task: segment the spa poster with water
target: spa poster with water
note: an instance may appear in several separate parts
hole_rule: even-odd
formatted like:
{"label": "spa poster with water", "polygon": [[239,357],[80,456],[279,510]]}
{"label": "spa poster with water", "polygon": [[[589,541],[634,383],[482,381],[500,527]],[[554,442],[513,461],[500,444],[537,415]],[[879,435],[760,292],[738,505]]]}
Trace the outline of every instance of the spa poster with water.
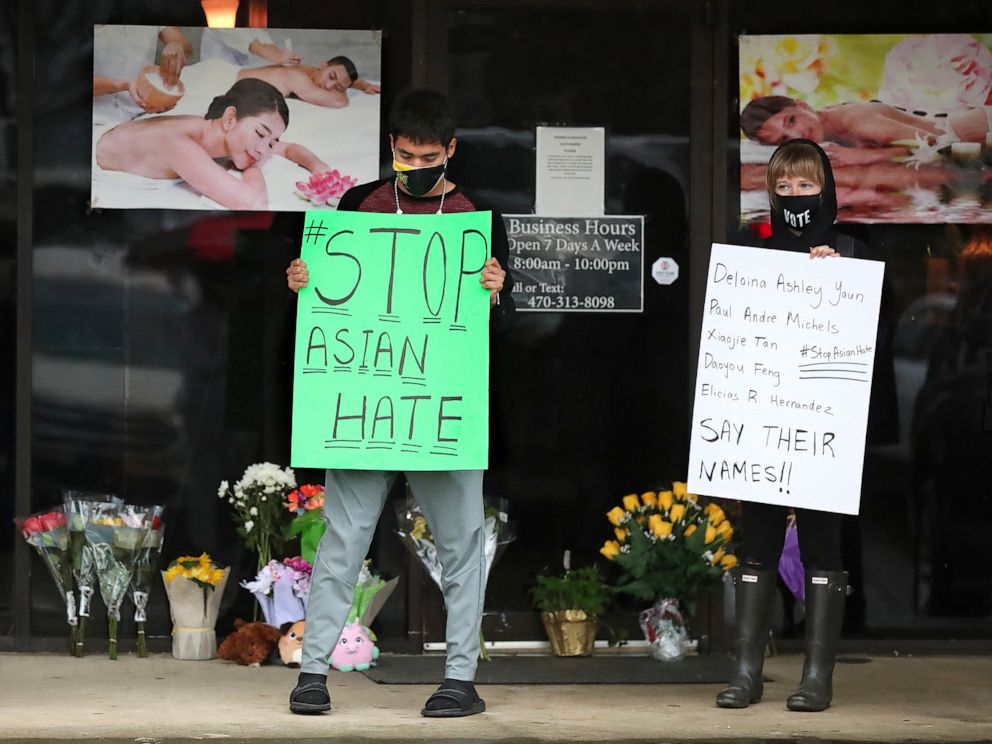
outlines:
{"label": "spa poster with water", "polygon": [[804,137],[825,145],[836,179],[840,221],[870,223],[992,223],[992,34],[958,34],[914,35],[743,35],[739,37],[741,219],[745,223],[769,222],[769,208],[765,186],[766,165],[776,145],[788,138]]}
{"label": "spa poster with water", "polygon": [[178,27],[99,25],[94,30],[91,206],[98,208],[143,208],[216,210],[303,211],[310,209],[333,209],[349,186],[378,178],[381,57],[381,31]]}

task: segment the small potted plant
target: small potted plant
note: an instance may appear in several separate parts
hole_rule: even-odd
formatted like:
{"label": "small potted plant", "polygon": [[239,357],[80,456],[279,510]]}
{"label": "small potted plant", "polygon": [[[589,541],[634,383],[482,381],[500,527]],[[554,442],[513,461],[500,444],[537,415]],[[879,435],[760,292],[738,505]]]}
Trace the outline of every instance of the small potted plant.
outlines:
{"label": "small potted plant", "polygon": [[535,606],[541,611],[542,621],[556,656],[588,656],[592,653],[599,622],[598,616],[605,610],[611,600],[612,588],[604,582],[596,566],[566,571],[561,576],[537,576],[537,584],[532,590]]}

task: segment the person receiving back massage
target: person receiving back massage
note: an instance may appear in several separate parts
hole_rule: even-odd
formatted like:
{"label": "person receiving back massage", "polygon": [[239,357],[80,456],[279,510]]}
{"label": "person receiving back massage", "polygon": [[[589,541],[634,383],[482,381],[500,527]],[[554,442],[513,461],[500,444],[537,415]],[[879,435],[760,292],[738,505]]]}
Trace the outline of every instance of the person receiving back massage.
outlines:
{"label": "person receiving back massage", "polygon": [[[330,169],[307,147],[279,140],[289,124],[289,110],[283,94],[269,83],[255,79],[238,80],[225,94],[214,98],[204,116],[184,115],[166,115],[136,120],[117,125],[100,136],[95,148],[95,163],[103,172],[121,172],[163,181],[181,179],[198,192],[230,209],[263,210],[268,207],[268,194],[261,168],[272,155],[283,157],[314,173]],[[227,170],[230,164],[239,172],[240,177]]]}

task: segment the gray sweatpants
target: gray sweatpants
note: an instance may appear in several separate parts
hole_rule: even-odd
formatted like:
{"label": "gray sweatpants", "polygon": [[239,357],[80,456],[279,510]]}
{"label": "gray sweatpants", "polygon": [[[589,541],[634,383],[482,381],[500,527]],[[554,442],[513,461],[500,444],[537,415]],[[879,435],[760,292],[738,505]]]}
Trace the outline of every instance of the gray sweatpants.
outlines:
{"label": "gray sweatpants", "polygon": [[[479,638],[486,580],[482,470],[458,471],[406,472],[406,477],[434,535],[438,557],[442,566],[442,587],[447,613],[446,636],[447,658],[444,676],[465,681],[474,681],[480,648]],[[327,470],[324,516],[327,527],[316,552],[303,641],[301,672],[327,674],[330,656],[345,624],[352,603],[354,588],[390,487],[399,473],[390,471]]]}

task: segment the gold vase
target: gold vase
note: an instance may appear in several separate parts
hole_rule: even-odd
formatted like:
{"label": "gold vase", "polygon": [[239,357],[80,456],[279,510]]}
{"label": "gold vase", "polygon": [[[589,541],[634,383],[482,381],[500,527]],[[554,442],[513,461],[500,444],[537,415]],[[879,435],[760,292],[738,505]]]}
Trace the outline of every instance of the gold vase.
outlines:
{"label": "gold vase", "polygon": [[572,609],[559,611],[541,613],[542,621],[550,642],[554,655],[570,657],[579,656],[588,656],[592,654],[599,623],[598,618],[581,610]]}

